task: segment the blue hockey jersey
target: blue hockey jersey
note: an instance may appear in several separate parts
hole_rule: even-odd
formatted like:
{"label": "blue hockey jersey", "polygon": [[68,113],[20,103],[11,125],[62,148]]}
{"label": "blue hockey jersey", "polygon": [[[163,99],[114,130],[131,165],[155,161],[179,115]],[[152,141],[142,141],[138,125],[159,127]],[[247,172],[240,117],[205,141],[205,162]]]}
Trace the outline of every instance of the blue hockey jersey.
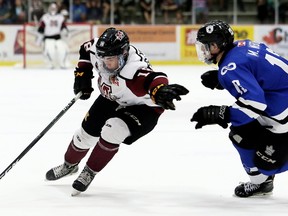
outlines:
{"label": "blue hockey jersey", "polygon": [[235,47],[225,54],[225,57],[218,63],[219,69],[218,78],[221,85],[237,100],[230,108],[231,119],[230,119],[233,126],[239,126],[250,122],[255,119],[259,121],[261,125],[265,126],[274,133],[281,133],[288,132],[288,60],[280,56],[267,47],[265,44],[253,42],[249,40],[235,41]]}

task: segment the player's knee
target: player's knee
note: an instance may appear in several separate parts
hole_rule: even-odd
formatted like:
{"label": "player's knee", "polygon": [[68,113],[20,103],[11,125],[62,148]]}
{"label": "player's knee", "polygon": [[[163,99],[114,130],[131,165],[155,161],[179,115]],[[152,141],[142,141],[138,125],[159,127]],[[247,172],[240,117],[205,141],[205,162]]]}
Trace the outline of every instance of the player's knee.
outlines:
{"label": "player's knee", "polygon": [[73,141],[75,146],[81,149],[88,149],[96,145],[97,141],[98,141],[98,137],[96,137],[89,135],[87,132],[86,133],[82,127],[76,131],[75,132],[73,137]]}
{"label": "player's knee", "polygon": [[255,149],[255,143],[251,142],[247,142],[247,139],[241,134],[234,130],[231,130],[229,134],[229,138],[235,146],[245,149]]}
{"label": "player's knee", "polygon": [[101,137],[106,141],[110,143],[119,144],[121,144],[127,137],[131,135],[130,131],[127,125],[122,119],[118,118],[111,118],[109,119],[108,119],[102,129],[101,133]]}

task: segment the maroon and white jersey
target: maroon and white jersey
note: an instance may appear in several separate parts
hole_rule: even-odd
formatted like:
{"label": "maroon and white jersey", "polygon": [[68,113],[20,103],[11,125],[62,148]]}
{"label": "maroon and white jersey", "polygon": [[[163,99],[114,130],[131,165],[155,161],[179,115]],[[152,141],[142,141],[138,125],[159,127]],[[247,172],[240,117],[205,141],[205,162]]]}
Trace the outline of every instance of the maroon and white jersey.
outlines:
{"label": "maroon and white jersey", "polygon": [[[65,28],[67,29],[67,28],[64,16],[62,14],[58,14],[52,15],[48,13],[47,13],[43,15],[40,21],[40,25],[37,31],[43,34],[45,38],[52,38],[57,37],[54,39],[58,39],[60,38],[61,31]],[[58,36],[59,38],[57,38]]]}
{"label": "maroon and white jersey", "polygon": [[168,79],[165,73],[159,72],[154,72],[148,60],[140,50],[131,45],[130,44],[129,54],[125,65],[117,75],[112,75],[106,72],[103,68],[102,61],[96,58],[96,46],[97,38],[95,38],[83,44],[80,49],[80,56],[76,70],[77,71],[95,70],[98,74],[98,87],[102,95],[109,100],[116,101],[119,105],[126,106],[146,104],[147,106],[158,107],[150,98],[150,91],[159,84],[168,84]]}

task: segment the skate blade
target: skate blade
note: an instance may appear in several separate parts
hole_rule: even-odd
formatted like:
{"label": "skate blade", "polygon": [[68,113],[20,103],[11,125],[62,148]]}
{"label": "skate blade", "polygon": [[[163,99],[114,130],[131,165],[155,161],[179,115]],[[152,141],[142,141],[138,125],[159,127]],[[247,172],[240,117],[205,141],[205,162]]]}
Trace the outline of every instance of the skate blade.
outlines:
{"label": "skate blade", "polygon": [[269,197],[273,195],[273,194],[272,190],[271,192],[264,192],[256,193],[253,195],[246,197],[241,197],[234,194],[232,195],[237,198],[242,198],[240,199],[245,198],[251,198],[249,199],[254,198],[262,198]]}
{"label": "skate blade", "polygon": [[73,189],[73,192],[72,190],[71,195],[72,197],[77,196],[82,193],[80,192],[82,191],[75,190],[77,189]]}

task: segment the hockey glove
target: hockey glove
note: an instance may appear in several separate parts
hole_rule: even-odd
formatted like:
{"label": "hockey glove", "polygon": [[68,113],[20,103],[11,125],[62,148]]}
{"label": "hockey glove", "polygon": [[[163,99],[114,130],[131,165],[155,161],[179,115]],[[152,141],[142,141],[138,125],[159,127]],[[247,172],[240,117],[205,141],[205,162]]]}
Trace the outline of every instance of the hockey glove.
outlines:
{"label": "hockey glove", "polygon": [[75,77],[74,84],[74,93],[76,94],[80,92],[81,90],[82,94],[80,98],[80,99],[85,100],[89,98],[90,98],[91,94],[94,89],[92,87],[92,77],[93,79],[92,71],[90,72],[84,71],[86,72],[81,72],[76,70],[74,73]]}
{"label": "hockey glove", "polygon": [[213,90],[215,88],[221,90],[225,89],[221,86],[221,85],[218,80],[218,70],[212,70],[208,71],[201,75],[202,83],[205,87],[210,88]]}
{"label": "hockey glove", "polygon": [[191,117],[191,122],[196,121],[197,123],[195,127],[195,129],[197,129],[201,128],[206,125],[218,124],[219,125],[224,128],[227,128],[228,126],[230,114],[229,113],[229,108],[226,106],[217,106],[209,105],[211,106],[202,107],[198,109],[196,113],[195,112],[192,118]]}
{"label": "hockey glove", "polygon": [[185,95],[189,93],[189,90],[182,86],[177,84],[168,85],[160,84],[153,89],[150,94],[151,98],[156,104],[161,106],[162,108],[167,109],[175,110],[175,106],[173,102],[173,99],[176,99],[178,101],[182,100],[181,99],[180,95]]}

